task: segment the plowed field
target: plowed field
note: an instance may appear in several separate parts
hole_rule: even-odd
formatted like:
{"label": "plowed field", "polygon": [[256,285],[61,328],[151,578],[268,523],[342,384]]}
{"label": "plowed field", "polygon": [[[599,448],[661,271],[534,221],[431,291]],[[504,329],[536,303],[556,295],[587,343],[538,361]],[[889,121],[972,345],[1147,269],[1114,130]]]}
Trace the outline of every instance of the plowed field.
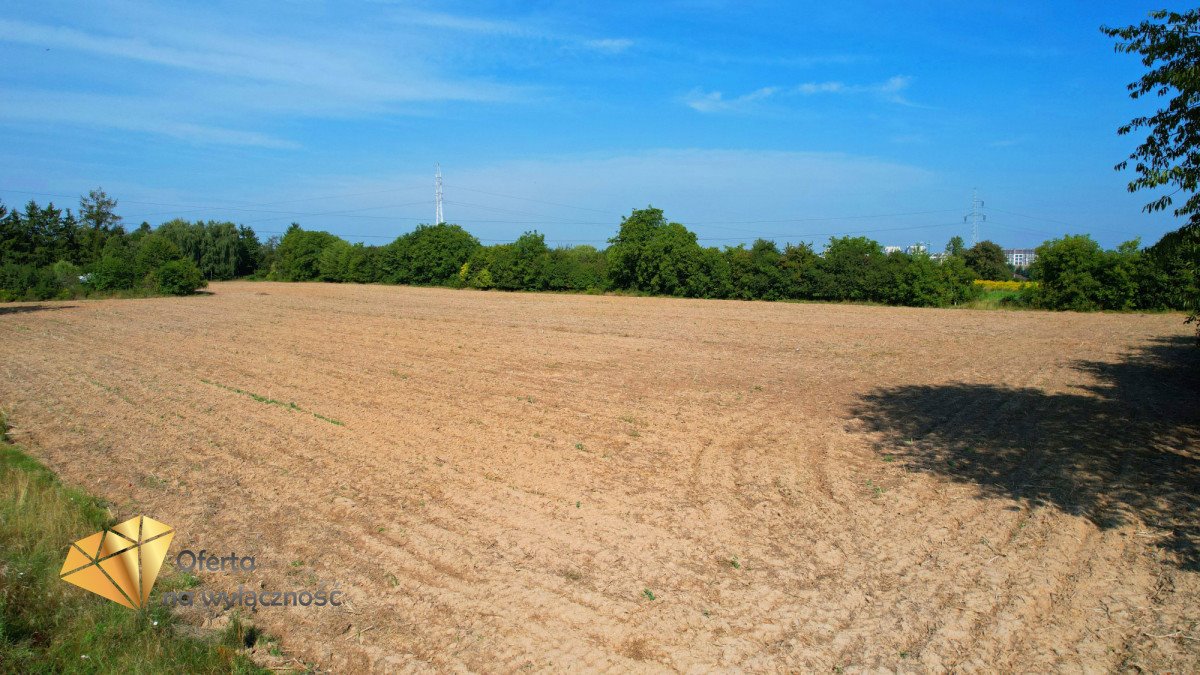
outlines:
{"label": "plowed field", "polygon": [[[205,297],[0,305],[0,406],[10,411],[13,438],[71,482],[112,501],[117,516],[146,514],[178,528],[172,549],[256,557],[256,570],[203,572],[201,590],[342,588],[349,601],[340,607],[259,608],[250,615],[294,656],[334,670],[645,671],[1016,670],[1200,670],[1200,393],[1197,349],[1182,316],[1005,312],[500,293],[393,287],[232,282],[213,284]],[[197,606],[180,610],[209,623],[220,612]]]}

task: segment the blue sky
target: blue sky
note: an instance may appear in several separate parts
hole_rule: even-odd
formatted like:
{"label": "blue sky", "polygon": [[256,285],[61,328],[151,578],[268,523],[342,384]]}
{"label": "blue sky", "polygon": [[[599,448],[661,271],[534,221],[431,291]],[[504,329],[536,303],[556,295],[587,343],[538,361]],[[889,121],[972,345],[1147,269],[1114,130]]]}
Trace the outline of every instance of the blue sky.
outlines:
{"label": "blue sky", "polygon": [[696,231],[706,245],[731,245],[758,237],[823,242],[832,234],[866,234],[887,245],[929,241],[938,249],[955,233],[971,238],[963,217],[977,187],[989,217],[980,234],[1007,247],[1031,246],[1066,232],[1089,232],[1107,247],[1139,235],[1147,245],[1178,225],[1170,215],[1140,213],[1151,195],[1125,192],[1130,175],[1112,170],[1137,144],[1114,130],[1153,104],[1128,100],[1124,87],[1143,71],[1135,56],[1116,54],[1098,26],[1132,24],[1160,5],[1137,2],[905,2],[784,3],[712,2],[278,3],[4,3],[0,33],[0,198],[9,207],[33,199],[74,207],[78,195],[99,184],[117,198],[126,221],[159,223],[173,217],[236,220],[268,236],[292,222],[377,244],[433,219],[433,167],[442,163],[447,216],[486,241],[508,241],[533,228],[553,242],[602,244],[631,208],[653,204]]}

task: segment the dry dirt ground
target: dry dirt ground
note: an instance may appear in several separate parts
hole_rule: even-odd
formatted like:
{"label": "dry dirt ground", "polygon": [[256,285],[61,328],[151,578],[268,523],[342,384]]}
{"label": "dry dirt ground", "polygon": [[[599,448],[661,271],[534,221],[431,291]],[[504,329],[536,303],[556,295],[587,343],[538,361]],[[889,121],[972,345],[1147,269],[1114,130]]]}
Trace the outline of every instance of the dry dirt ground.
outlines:
{"label": "dry dirt ground", "polygon": [[0,308],[0,405],[9,410],[15,438],[72,482],[111,500],[118,515],[148,514],[179,529],[172,548],[256,556],[256,571],[202,573],[203,590],[339,588],[350,601],[340,607],[261,608],[252,615],[291,655],[333,670],[746,671],[1200,670],[1200,402],[1197,351],[1181,316],[972,311],[500,293],[393,287],[238,282],[213,284],[202,297],[9,305]]}

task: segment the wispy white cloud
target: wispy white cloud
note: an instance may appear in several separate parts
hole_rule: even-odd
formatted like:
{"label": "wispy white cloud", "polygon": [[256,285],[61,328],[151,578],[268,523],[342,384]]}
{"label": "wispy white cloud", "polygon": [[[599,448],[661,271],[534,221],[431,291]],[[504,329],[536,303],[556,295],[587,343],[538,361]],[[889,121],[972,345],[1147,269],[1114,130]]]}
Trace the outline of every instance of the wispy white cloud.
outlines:
{"label": "wispy white cloud", "polygon": [[685,104],[697,111],[705,113],[720,112],[739,112],[747,110],[757,102],[767,99],[778,93],[779,89],[774,87],[765,87],[743,95],[731,98],[725,97],[723,93],[719,91],[706,92],[700,89],[695,89],[684,97]]}
{"label": "wispy white cloud", "polygon": [[792,90],[796,93],[804,95],[829,94],[872,94],[877,95],[890,102],[905,105],[914,105],[903,97],[903,92],[908,89],[912,82],[912,78],[908,76],[894,76],[880,83],[861,85],[852,85],[839,81],[809,82],[798,85]]}
{"label": "wispy white cloud", "polygon": [[628,50],[634,45],[634,41],[626,38],[605,38],[603,39],[593,39],[583,41],[582,45],[587,48],[611,54],[617,54]]}
{"label": "wispy white cloud", "polygon": [[301,87],[313,98],[336,97],[348,102],[365,104],[437,100],[488,101],[514,97],[517,89],[489,83],[479,83],[427,75],[420,69],[354,48],[323,48],[310,42],[264,39],[258,36],[161,29],[137,38],[93,33],[69,28],[0,19],[0,41],[65,49],[222,76],[232,81],[249,81]]}
{"label": "wispy white cloud", "polygon": [[272,149],[298,149],[300,144],[277,136],[204,122],[184,121],[182,113],[184,107],[162,99],[37,90],[9,90],[6,97],[0,98],[0,122],[18,123],[59,124],[90,129],[130,131],[173,138],[196,144],[258,147]]}
{"label": "wispy white cloud", "polygon": [[728,97],[719,91],[706,91],[698,88],[691,91],[684,98],[684,103],[696,111],[705,113],[726,112],[746,112],[752,109],[754,104],[773,98],[792,96],[839,95],[873,95],[894,104],[916,107],[923,107],[908,100],[904,95],[912,80],[909,76],[894,76],[882,82],[873,84],[849,84],[839,81],[820,81],[803,83],[790,87],[764,87],[740,96]]}
{"label": "wispy white cloud", "polygon": [[846,91],[846,86],[840,82],[833,81],[831,82],[816,82],[804,83],[795,87],[795,91],[800,94],[809,95],[824,93],[841,93]]}
{"label": "wispy white cloud", "polygon": [[520,22],[421,10],[413,8],[395,9],[391,16],[394,21],[408,26],[412,26],[484,34],[513,35],[528,35],[541,33],[528,25]]}
{"label": "wispy white cloud", "polygon": [[441,12],[433,12],[411,8],[394,10],[392,17],[395,22],[410,27],[421,27],[436,30],[515,38],[535,38],[567,47],[588,50],[606,54],[618,54],[626,51],[636,43],[630,38],[595,38],[583,37],[572,31],[561,30],[532,18],[522,21],[494,19]]}

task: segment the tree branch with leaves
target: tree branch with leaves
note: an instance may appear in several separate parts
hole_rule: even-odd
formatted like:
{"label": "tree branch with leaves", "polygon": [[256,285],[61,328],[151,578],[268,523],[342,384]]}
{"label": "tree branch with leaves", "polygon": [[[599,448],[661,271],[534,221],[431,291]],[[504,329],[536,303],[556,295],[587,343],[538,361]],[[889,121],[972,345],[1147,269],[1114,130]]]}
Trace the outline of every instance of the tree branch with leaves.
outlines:
{"label": "tree branch with leaves", "polygon": [[[1147,136],[1128,158],[1115,166],[1118,171],[1128,169],[1132,160],[1137,175],[1128,185],[1129,192],[1174,186],[1175,190],[1159,196],[1144,206],[1146,212],[1162,211],[1174,206],[1173,214],[1190,220],[1180,228],[1181,240],[1190,242],[1193,281],[1200,272],[1200,248],[1195,245],[1200,236],[1200,195],[1196,192],[1200,183],[1200,10],[1190,10],[1183,13],[1160,10],[1151,13],[1149,20],[1122,28],[1100,27],[1104,34],[1118,40],[1115,49],[1118,53],[1139,54],[1148,71],[1140,78],[1126,86],[1134,100],[1151,95],[1168,99],[1166,105],[1152,115],[1138,117],[1118,128],[1118,135],[1128,135],[1145,128]],[[1198,322],[1198,338],[1200,338],[1200,298],[1193,292],[1189,322]],[[1174,197],[1182,191],[1187,198],[1177,206]]]}

